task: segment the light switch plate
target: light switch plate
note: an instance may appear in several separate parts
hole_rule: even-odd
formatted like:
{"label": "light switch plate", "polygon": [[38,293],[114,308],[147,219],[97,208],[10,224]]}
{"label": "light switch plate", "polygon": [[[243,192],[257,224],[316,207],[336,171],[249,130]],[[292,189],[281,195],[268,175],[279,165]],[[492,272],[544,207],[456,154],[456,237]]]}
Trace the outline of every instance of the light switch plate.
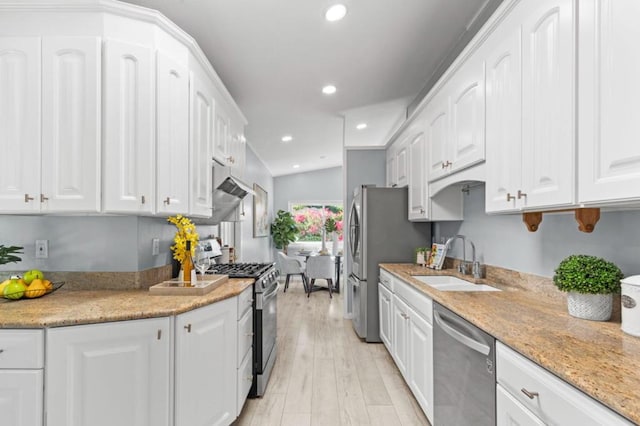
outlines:
{"label": "light switch plate", "polygon": [[37,258],[44,259],[48,258],[48,240],[36,240],[35,245],[35,257]]}
{"label": "light switch plate", "polygon": [[153,238],[152,241],[152,255],[159,255],[159,239],[157,238]]}

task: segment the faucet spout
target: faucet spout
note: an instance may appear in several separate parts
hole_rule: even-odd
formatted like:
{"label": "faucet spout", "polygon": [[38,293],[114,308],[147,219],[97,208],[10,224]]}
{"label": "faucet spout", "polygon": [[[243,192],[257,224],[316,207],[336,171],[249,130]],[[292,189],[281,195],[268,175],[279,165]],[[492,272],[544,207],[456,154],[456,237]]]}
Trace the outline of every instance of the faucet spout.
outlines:
{"label": "faucet spout", "polygon": [[[463,247],[463,260],[459,263],[458,268],[458,272],[461,272],[462,274],[466,274],[466,236],[458,234],[448,239],[445,246],[448,251],[452,246],[453,242],[457,239],[461,239]],[[474,259],[475,257],[475,246],[471,246],[473,247]]]}

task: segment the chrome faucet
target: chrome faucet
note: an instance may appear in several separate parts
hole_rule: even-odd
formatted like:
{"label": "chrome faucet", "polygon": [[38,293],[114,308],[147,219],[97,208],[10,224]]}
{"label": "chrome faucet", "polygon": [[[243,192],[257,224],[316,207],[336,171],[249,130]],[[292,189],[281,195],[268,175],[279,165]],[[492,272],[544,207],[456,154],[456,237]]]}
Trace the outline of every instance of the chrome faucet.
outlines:
{"label": "chrome faucet", "polygon": [[467,268],[469,263],[466,257],[466,244],[467,240],[470,244],[472,249],[472,262],[471,260],[472,274],[475,280],[476,279],[482,278],[480,263],[476,259],[476,251],[474,243],[469,239],[469,240],[463,235],[455,235],[447,240],[445,244],[446,249],[449,250],[456,239],[461,239],[463,243],[463,257],[462,261],[458,264],[458,272],[463,274],[467,274]]}

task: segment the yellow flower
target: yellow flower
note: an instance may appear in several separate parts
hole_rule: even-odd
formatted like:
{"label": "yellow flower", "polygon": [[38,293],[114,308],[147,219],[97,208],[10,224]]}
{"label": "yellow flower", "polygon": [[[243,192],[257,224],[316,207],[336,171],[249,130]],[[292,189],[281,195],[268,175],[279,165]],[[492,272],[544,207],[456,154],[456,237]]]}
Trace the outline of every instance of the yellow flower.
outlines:
{"label": "yellow flower", "polygon": [[[173,258],[183,263],[186,259],[189,256],[193,257],[199,237],[195,226],[188,218],[181,215],[168,217],[167,221],[175,225],[178,230],[174,238],[174,243],[171,247],[173,254]],[[186,246],[186,241],[191,241],[191,248],[190,253],[187,253]]]}

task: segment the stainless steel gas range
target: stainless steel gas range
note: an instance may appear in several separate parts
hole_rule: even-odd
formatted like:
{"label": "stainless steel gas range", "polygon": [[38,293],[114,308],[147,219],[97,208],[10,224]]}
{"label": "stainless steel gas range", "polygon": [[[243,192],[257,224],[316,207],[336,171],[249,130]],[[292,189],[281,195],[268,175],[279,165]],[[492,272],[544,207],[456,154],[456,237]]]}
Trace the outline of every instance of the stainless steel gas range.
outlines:
{"label": "stainless steel gas range", "polygon": [[253,327],[254,332],[253,345],[253,372],[254,378],[249,397],[258,397],[264,394],[277,354],[276,338],[277,334],[277,307],[278,273],[273,263],[232,263],[212,265],[208,272],[214,274],[224,274],[232,278],[254,278]]}

